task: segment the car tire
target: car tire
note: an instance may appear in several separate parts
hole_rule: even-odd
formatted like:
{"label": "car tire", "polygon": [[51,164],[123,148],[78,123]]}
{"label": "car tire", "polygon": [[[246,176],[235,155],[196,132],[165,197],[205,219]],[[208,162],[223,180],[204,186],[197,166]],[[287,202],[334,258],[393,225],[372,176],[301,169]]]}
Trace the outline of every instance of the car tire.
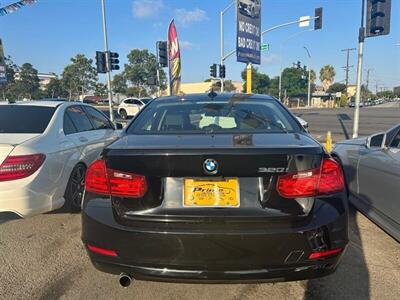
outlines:
{"label": "car tire", "polygon": [[127,112],[123,109],[121,109],[119,113],[122,119],[126,120],[128,117]]}
{"label": "car tire", "polygon": [[70,212],[77,213],[81,211],[81,205],[83,197],[84,191],[84,183],[86,171],[86,167],[82,164],[77,164],[79,165],[75,166],[70,176],[65,193],[65,203],[64,207]]}

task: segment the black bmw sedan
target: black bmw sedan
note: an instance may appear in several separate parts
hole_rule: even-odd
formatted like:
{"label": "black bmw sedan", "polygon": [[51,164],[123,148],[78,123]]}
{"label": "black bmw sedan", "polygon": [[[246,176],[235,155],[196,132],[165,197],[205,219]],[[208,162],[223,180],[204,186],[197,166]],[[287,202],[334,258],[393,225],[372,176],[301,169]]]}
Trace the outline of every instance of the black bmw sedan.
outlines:
{"label": "black bmw sedan", "polygon": [[222,94],[209,93],[156,99],[144,108],[125,129],[120,139],[107,147],[100,158],[87,168],[82,218],[82,240],[95,267],[102,271],[120,275],[120,283],[127,287],[133,278],[169,281],[236,282],[251,281],[277,281],[298,280],[328,275],[336,269],[348,241],[347,226],[347,196],[341,166],[326,153],[323,147],[303,129],[296,118],[277,100],[266,95]]}

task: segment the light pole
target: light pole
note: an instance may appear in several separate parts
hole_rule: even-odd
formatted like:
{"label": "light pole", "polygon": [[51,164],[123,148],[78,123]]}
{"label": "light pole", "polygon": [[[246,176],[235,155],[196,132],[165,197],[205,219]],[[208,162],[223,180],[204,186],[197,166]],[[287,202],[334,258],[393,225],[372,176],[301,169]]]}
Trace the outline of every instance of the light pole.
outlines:
{"label": "light pole", "polygon": [[309,63],[308,80],[308,97],[307,106],[310,107],[311,101],[311,56],[309,51],[307,47],[306,46],[302,47],[305,49],[309,58]]}
{"label": "light pole", "polygon": [[107,72],[107,83],[108,89],[109,107],[110,119],[112,123],[114,121],[113,106],[112,92],[111,77],[111,73],[110,54],[108,44],[107,28],[106,19],[105,0],[102,0],[102,20],[103,26],[104,44],[106,60]]}
{"label": "light pole", "polygon": [[[227,7],[220,12],[220,63],[222,67],[224,64],[225,57],[224,56],[224,15],[228,9],[230,9],[236,2],[237,1],[232,1]],[[220,78],[221,84],[221,93],[225,92],[224,91],[224,78]]]}
{"label": "light pole", "polygon": [[364,49],[365,29],[364,25],[365,7],[365,0],[362,0],[361,19],[361,25],[359,31],[359,40],[358,53],[357,76],[357,80],[356,84],[357,84],[354,114],[353,133],[353,138],[358,138],[359,122],[360,105],[361,91],[362,74],[363,56]]}

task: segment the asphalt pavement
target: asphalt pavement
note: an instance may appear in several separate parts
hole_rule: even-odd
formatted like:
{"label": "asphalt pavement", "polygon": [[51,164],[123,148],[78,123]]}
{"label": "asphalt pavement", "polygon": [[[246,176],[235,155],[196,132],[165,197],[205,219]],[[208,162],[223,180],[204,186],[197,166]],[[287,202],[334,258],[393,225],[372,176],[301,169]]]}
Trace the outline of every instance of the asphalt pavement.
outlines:
{"label": "asphalt pavement", "polygon": [[[10,214],[0,215],[0,299],[165,299],[334,299],[400,299],[400,244],[394,240],[368,219],[352,209],[350,214],[349,245],[337,272],[327,277],[307,281],[253,284],[224,284],[220,285],[200,284],[163,283],[146,281],[136,281],[127,289],[121,288],[118,283],[118,277],[98,272],[90,263],[80,239],[81,226],[79,214],[69,214],[62,210],[26,219],[19,219]],[[352,108],[328,110],[296,110],[295,113],[308,120],[312,134],[323,136],[327,130],[331,130],[335,139],[342,139],[346,132],[351,133],[351,120],[343,120],[345,131],[337,116],[347,115],[352,118]],[[390,104],[389,107],[362,108],[361,113],[361,133],[367,135],[390,127],[400,122],[400,108]]]}
{"label": "asphalt pavement", "polygon": [[[346,139],[351,139],[353,132],[353,126],[354,108],[350,108],[327,109],[293,109],[292,112],[305,120],[309,123],[309,130],[319,141],[324,142],[326,138],[327,131],[331,131],[333,141],[335,142]],[[381,131],[385,131],[394,126],[400,123],[400,102],[389,102],[384,104],[370,107],[364,107],[360,109],[360,115],[359,136],[367,136]]]}

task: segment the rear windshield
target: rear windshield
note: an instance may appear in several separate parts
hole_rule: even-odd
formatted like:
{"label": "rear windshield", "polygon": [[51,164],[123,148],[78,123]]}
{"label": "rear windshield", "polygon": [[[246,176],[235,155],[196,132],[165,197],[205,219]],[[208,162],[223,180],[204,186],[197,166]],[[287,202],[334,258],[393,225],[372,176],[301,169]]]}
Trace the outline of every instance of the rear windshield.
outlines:
{"label": "rear windshield", "polygon": [[148,105],[127,130],[127,134],[184,134],[207,133],[264,133],[297,132],[301,130],[299,126],[292,116],[275,100],[268,98],[255,98],[235,97],[223,99],[211,99],[207,97],[206,99],[192,100],[187,100],[173,99],[169,100],[163,99],[153,101]]}
{"label": "rear windshield", "polygon": [[28,133],[36,134],[43,133],[47,127],[56,109],[57,108],[51,107],[45,107],[22,105],[0,105],[0,133]]}

